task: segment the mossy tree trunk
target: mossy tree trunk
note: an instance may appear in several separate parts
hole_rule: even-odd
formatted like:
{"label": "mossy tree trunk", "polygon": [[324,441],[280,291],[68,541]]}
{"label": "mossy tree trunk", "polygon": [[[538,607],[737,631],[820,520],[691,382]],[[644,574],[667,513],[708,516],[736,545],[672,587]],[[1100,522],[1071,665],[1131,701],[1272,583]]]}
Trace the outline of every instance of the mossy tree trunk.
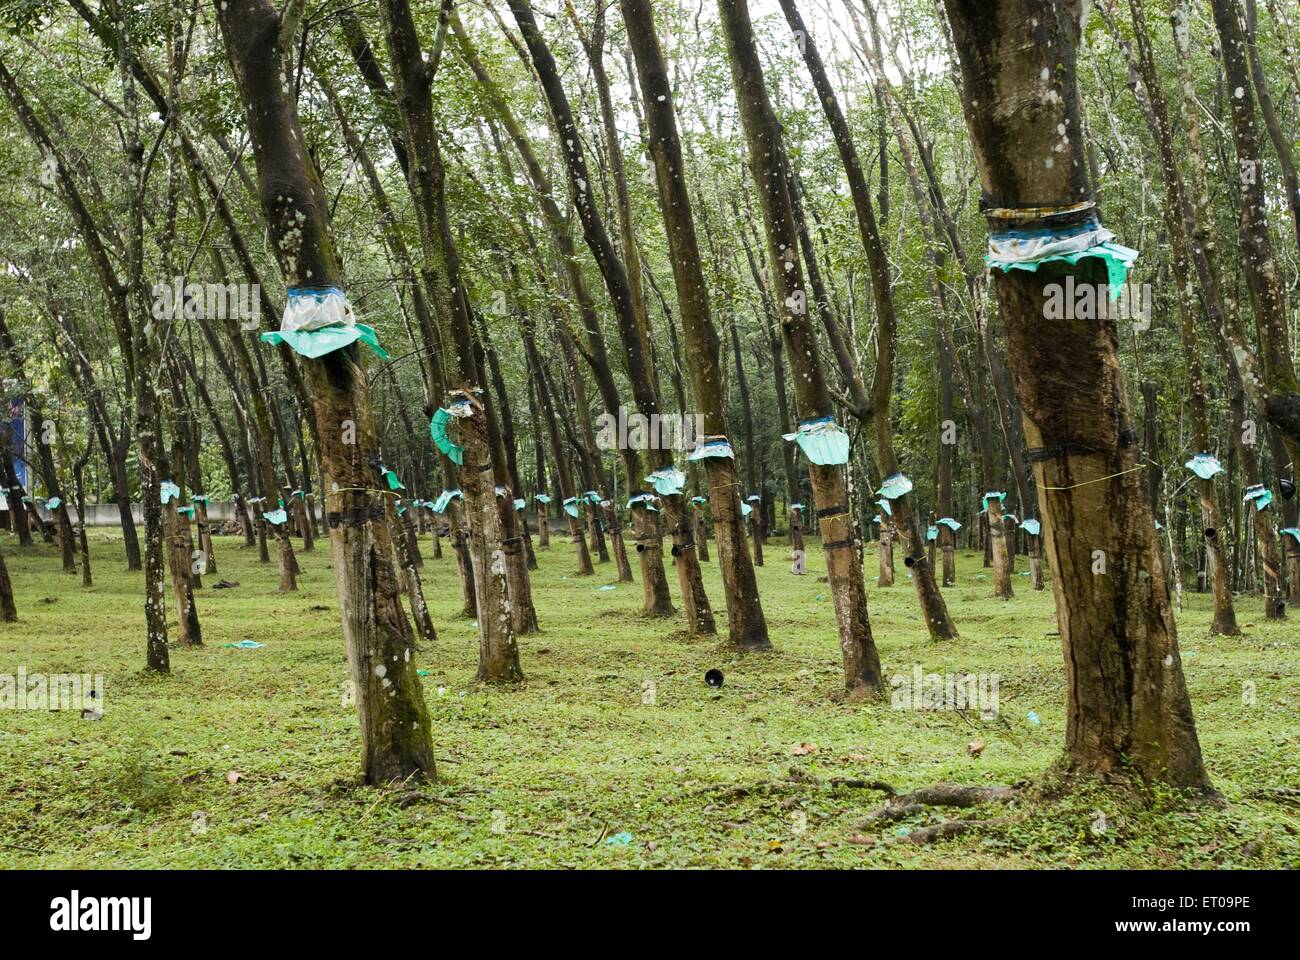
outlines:
{"label": "mossy tree trunk", "polygon": [[[343,630],[360,721],[366,781],[375,785],[435,776],[429,721],[413,659],[414,635],[401,607],[390,538],[380,493],[375,492],[370,462],[377,454],[368,383],[360,365],[357,345],[302,364],[320,431],[320,460],[325,479],[325,508]],[[342,279],[326,216],[328,205],[309,159],[294,99],[291,60],[285,53],[295,44],[297,23],[279,15],[267,0],[218,0],[216,14],[243,106],[257,168],[261,204],[287,285],[339,286]],[[301,14],[301,5],[292,4],[285,10]]]}

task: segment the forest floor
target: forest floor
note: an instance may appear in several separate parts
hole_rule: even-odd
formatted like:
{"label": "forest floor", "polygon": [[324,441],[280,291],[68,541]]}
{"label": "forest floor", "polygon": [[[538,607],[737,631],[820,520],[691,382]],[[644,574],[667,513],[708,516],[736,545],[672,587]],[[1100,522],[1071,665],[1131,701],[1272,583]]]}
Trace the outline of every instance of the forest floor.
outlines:
{"label": "forest floor", "polygon": [[[67,712],[0,710],[0,867],[54,868],[688,867],[1300,867],[1300,622],[1264,623],[1259,598],[1239,597],[1240,639],[1208,639],[1209,596],[1189,594],[1179,620],[1182,654],[1206,763],[1224,806],[1189,806],[1167,795],[1139,804],[1116,791],[1094,788],[967,810],[937,808],[894,822],[860,823],[887,798],[878,790],[828,783],[835,778],[884,780],[902,792],[941,781],[980,784],[1040,783],[1063,750],[1065,689],[1051,590],[1032,592],[1020,557],[1012,602],[994,601],[991,574],[974,554],[960,554],[958,585],[944,592],[963,639],[942,645],[929,641],[901,560],[895,587],[876,589],[874,543],[867,558],[871,621],[888,677],[922,672],[997,675],[999,711],[927,711],[843,702],[840,658],[821,552],[810,542],[808,576],[791,576],[787,548],[771,542],[758,576],[775,653],[739,656],[717,638],[693,639],[677,631],[682,622],[642,619],[640,584],[611,584],[612,564],[577,579],[567,541],[555,536],[534,577],[534,597],[544,632],[519,642],[527,681],[516,689],[476,686],[477,638],[474,622],[460,618],[454,559],[434,560],[426,537],[424,579],[440,638],[418,652],[439,765],[437,784],[415,791],[360,786],[358,716],[345,701],[347,671],[327,547],[299,557],[305,572],[297,594],[277,595],[275,572],[229,537],[217,541],[218,571],[198,594],[205,645],[172,649],[170,677],[145,676],[141,575],[124,573],[120,539],[94,532],[94,588],[61,573],[55,548],[3,542],[21,622],[0,625],[0,673],[93,673],[106,677],[102,721]],[[922,846],[908,839],[920,826],[954,816],[996,821],[953,839]],[[714,562],[704,567],[722,628],[722,586]],[[721,690],[703,681],[711,667],[726,674]],[[239,582],[235,589],[212,590],[218,578]],[[226,647],[251,638],[259,649]]]}

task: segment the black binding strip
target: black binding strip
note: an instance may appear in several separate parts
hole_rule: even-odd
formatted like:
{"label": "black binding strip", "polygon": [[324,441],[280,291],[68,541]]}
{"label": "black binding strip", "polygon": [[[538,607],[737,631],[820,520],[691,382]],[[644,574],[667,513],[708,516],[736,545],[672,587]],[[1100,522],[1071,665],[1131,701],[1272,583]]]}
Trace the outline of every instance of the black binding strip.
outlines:
{"label": "black binding strip", "polygon": [[1027,454],[1030,462],[1041,462],[1063,458],[1073,455],[1088,455],[1102,452],[1085,444],[1068,441],[1042,447],[1033,447],[1028,449]]}
{"label": "black binding strip", "polygon": [[843,515],[848,513],[848,506],[845,504],[818,510],[815,515],[820,519],[833,516]]}
{"label": "black binding strip", "polygon": [[847,547],[852,545],[853,541],[849,539],[840,540],[822,544],[822,550],[827,551]]}
{"label": "black binding strip", "polygon": [[375,522],[383,519],[384,515],[382,508],[371,506],[371,507],[348,511],[346,513],[334,511],[327,513],[327,525],[331,528],[337,528],[343,526],[356,526],[363,525],[369,522]]}

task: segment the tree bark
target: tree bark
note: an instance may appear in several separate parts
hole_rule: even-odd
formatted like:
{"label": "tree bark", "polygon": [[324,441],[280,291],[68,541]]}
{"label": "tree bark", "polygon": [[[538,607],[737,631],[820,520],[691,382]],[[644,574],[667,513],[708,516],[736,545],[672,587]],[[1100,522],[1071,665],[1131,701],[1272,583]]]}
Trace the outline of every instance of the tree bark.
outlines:
{"label": "tree bark", "polygon": [[[801,419],[831,416],[833,409],[819,357],[819,347],[805,307],[807,299],[797,253],[797,231],[785,184],[778,125],[767,92],[746,0],[718,0],[736,93],[749,154],[749,165],[763,215],[772,281],[781,309],[781,326],[792,368],[797,408]],[[843,659],[846,690],[851,697],[880,697],[885,691],[878,653],[871,634],[862,569],[854,543],[845,470],[842,466],[808,464],[817,509]]]}
{"label": "tree bark", "polygon": [[[320,458],[325,480],[326,509],[339,604],[362,735],[365,777],[373,785],[435,776],[428,716],[415,668],[412,630],[400,606],[388,530],[382,505],[373,492],[369,462],[376,452],[368,385],[354,346],[303,364],[320,428]],[[321,186],[308,160],[283,47],[294,39],[278,37],[285,25],[267,0],[222,0],[214,6],[244,108],[258,170],[261,202],[287,284],[337,285],[340,281],[338,259],[329,232]]]}
{"label": "tree bark", "polygon": [[[675,286],[695,398],[709,437],[730,437],[723,387],[719,336],[711,318],[708,292],[685,174],[672,91],[649,0],[622,0],[621,7],[631,49],[635,59],[662,211],[666,227]],[[734,458],[710,457],[703,460],[710,511],[717,543],[728,616],[729,643],[743,650],[765,650],[771,647],[752,562],[744,536],[738,483]],[[696,509],[693,522],[697,531],[703,528],[702,510]],[[697,547],[704,540],[697,535]]]}
{"label": "tree bark", "polygon": [[[1067,670],[1067,769],[1080,776],[1127,780],[1135,776],[1201,792],[1212,790],[1204,768],[1181,664],[1170,602],[1119,369],[1116,325],[1113,319],[1044,320],[1045,285],[1071,275],[1086,283],[1106,283],[1106,265],[1096,258],[1082,258],[1077,264],[1045,263],[1037,271],[995,272],[995,287],[1007,336],[1008,356],[1029,442],[1036,449],[1035,472]],[[963,77],[963,107],[975,149],[983,190],[992,205],[1006,209],[1048,204],[1063,207],[1093,199],[1086,163],[1078,155],[1082,119],[1074,65],[1084,4],[1005,0],[993,7],[975,0],[944,0]],[[1052,219],[1055,228],[1093,215],[1088,211]],[[1015,222],[1035,223],[1032,213]]]}

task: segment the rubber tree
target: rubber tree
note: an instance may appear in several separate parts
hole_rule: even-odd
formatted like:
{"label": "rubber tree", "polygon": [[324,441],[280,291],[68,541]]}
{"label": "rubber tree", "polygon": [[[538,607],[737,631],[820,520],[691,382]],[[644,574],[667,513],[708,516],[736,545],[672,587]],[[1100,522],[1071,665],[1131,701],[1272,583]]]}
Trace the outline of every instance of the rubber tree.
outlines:
{"label": "rubber tree", "polygon": [[[649,143],[667,235],[688,364],[706,435],[727,437],[731,436],[724,393],[719,335],[711,317],[708,291],[692,210],[670,81],[649,0],[621,0],[621,9],[643,99]],[[724,588],[730,643],[741,649],[769,649],[771,644],[744,531],[735,458],[711,457],[702,460]],[[703,527],[697,510],[695,528]]]}
{"label": "rubber tree", "polygon": [[[1158,75],[1142,0],[1129,0],[1136,50],[1124,40],[1120,42],[1129,60],[1132,87],[1157,150],[1165,193],[1164,218],[1170,242],[1171,265],[1180,313],[1190,427],[1195,452],[1211,452],[1211,439],[1198,325],[1199,303],[1195,293],[1194,270],[1185,214],[1190,209],[1186,183],[1178,163],[1167,103]],[[1212,479],[1199,477],[1195,479],[1214,601],[1214,615],[1210,628],[1211,635],[1239,635],[1232,595],[1228,558],[1220,545],[1219,531],[1224,529],[1218,496]],[[1106,4],[1108,17],[1114,15],[1114,0]]]}
{"label": "rubber tree", "polygon": [[[371,465],[376,449],[369,388],[356,345],[302,363],[320,433],[320,458],[326,486],[322,489],[341,619],[361,731],[365,779],[373,784],[435,777],[429,720],[414,662],[414,634],[403,610],[381,492],[376,490]],[[327,217],[328,204],[308,153],[294,99],[292,49],[303,7],[292,2],[280,16],[267,0],[216,0],[216,15],[244,111],[257,169],[260,202],[271,233],[272,245],[288,286],[341,287],[343,280]]]}
{"label": "rubber tree", "polygon": [[[832,416],[834,410],[820,358],[820,348],[806,308],[808,298],[799,261],[797,231],[785,182],[778,123],[768,94],[746,0],[719,0],[719,7],[748,154],[749,165],[763,217],[770,274],[780,312],[780,323],[793,376],[797,412],[801,420]],[[810,464],[808,468],[818,517],[842,655],[846,691],[851,698],[882,696],[885,691],[878,652],[872,636],[862,569],[854,543],[846,469],[839,465]]]}
{"label": "rubber tree", "polygon": [[[1085,779],[1160,781],[1193,791],[1212,790],[1204,766],[1180,658],[1169,593],[1119,367],[1117,326],[1113,317],[1046,320],[1046,287],[1070,277],[1087,284],[1107,284],[1106,262],[1096,256],[1040,264],[1037,271],[994,271],[996,299],[1006,331],[1008,356],[1032,457],[1065,659],[1067,699],[1066,770]],[[1051,229],[1065,229],[1096,216],[1088,165],[1084,162],[1076,58],[1087,3],[1038,0],[944,0],[962,77],[963,110],[975,151],[984,197],[995,222],[1038,225],[1036,206],[1075,211],[1051,217]]]}
{"label": "rubber tree", "polygon": [[460,272],[459,256],[452,234],[446,199],[446,174],[439,135],[432,113],[432,87],[445,28],[445,5],[439,26],[439,42],[427,56],[421,45],[409,4],[402,0],[385,0],[381,7],[394,74],[394,99],[410,161],[406,179],[414,202],[422,253],[421,274],[430,292],[436,318],[455,356],[446,358],[447,400],[460,402],[466,416],[456,418],[463,452],[459,475],[469,527],[469,551],[474,574],[480,644],[478,679],[499,684],[523,679],[516,641],[516,615],[511,605],[530,601],[524,593],[529,579],[519,540],[507,525],[513,522],[513,511],[501,512],[495,487],[504,486],[507,503],[513,499],[499,433],[485,388],[486,377],[476,354],[469,301]]}
{"label": "rubber tree", "polygon": [[[897,323],[890,267],[863,170],[853,137],[814,41],[793,0],[779,0],[789,26],[795,34],[845,170],[855,214],[868,265],[877,320],[879,346],[871,389],[869,411],[862,411],[871,430],[876,467],[884,479],[901,471],[894,445],[891,411],[897,344]],[[892,523],[905,542],[905,559],[930,636],[934,639],[955,639],[958,635],[938,585],[933,567],[927,559],[922,529],[911,492],[892,499]],[[777,148],[785,152],[778,140]]]}
{"label": "rubber tree", "polygon": [[[648,419],[660,411],[647,332],[641,317],[643,305],[635,294],[626,263],[615,248],[593,197],[595,182],[589,171],[585,151],[557,65],[527,0],[510,0],[509,6],[520,29],[558,131],[573,204],[583,231],[583,237],[599,268],[612,302],[624,351],[624,360],[637,410]],[[715,626],[709,601],[704,589],[696,549],[681,494],[670,494],[662,499],[673,533],[673,547],[688,630],[693,633],[714,633]],[[662,556],[662,542],[656,515],[639,505],[632,510],[637,533],[646,615],[667,616],[673,612]],[[643,485],[642,460],[633,449],[622,451],[630,491]],[[661,446],[646,451],[645,464],[654,469],[673,465],[672,451]]]}

